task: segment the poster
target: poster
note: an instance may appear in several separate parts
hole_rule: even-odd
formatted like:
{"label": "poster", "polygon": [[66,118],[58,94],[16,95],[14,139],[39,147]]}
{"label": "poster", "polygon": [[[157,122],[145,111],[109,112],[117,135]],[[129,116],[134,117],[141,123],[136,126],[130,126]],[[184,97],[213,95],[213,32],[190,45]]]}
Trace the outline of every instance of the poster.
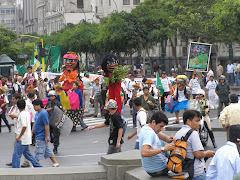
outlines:
{"label": "poster", "polygon": [[188,53],[187,70],[190,71],[195,71],[206,72],[208,71],[209,61],[210,61],[211,49],[212,45],[210,44],[194,42],[190,42],[189,55]]}

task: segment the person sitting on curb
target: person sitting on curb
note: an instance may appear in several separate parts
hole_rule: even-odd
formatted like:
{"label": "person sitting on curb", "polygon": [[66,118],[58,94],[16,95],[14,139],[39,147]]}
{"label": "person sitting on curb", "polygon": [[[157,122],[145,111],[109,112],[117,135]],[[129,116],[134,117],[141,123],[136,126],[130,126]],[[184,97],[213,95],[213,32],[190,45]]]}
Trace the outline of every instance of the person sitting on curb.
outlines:
{"label": "person sitting on curb", "polygon": [[[192,180],[206,179],[205,167],[204,160],[205,157],[213,157],[215,153],[214,151],[210,151],[210,150],[203,152],[204,148],[203,147],[197,131],[199,130],[200,126],[200,122],[201,114],[199,111],[193,110],[188,110],[183,113],[183,120],[184,124],[180,130],[176,133],[175,138],[180,140],[183,136],[184,138],[188,132],[192,129],[194,130],[189,137],[187,141],[187,148],[185,162],[189,165],[187,170],[188,170],[189,175],[193,175],[193,176]],[[193,169],[193,172],[190,172],[190,169]]]}
{"label": "person sitting on curb", "polygon": [[123,144],[122,136],[123,132],[123,120],[121,116],[117,111],[117,103],[115,100],[111,99],[110,99],[108,103],[105,106],[109,112],[108,116],[107,114],[106,117],[106,121],[95,126],[89,127],[88,130],[91,130],[96,128],[100,128],[104,127],[108,125],[110,126],[110,135],[108,140],[109,146],[107,154],[111,154],[121,152],[121,144]]}
{"label": "person sitting on curb", "polygon": [[[142,104],[141,99],[140,97],[135,97],[137,98],[133,99],[133,105],[135,109],[136,107],[137,113],[137,118],[136,116],[137,124],[137,130],[127,137],[128,141],[129,140],[135,136],[136,134],[137,136],[137,138],[135,146],[134,150],[135,149],[139,149],[139,140],[140,132],[142,127],[147,124],[147,115],[146,110],[140,105]],[[159,132],[158,135],[160,139],[164,141],[169,143],[176,140],[174,136],[168,136],[164,134],[161,132]]]}
{"label": "person sitting on curb", "polygon": [[163,141],[159,140],[158,134],[163,130],[164,126],[168,124],[168,119],[164,113],[159,111],[154,114],[153,115],[149,124],[148,124],[141,128],[139,140],[139,145],[141,156],[142,165],[145,171],[152,177],[163,176],[167,175],[168,171],[168,170],[166,166],[168,159],[166,156],[165,152],[173,150],[175,145],[173,144],[169,144],[165,146],[164,145]]}
{"label": "person sitting on curb", "polygon": [[218,180],[216,179],[226,180],[233,179],[234,176],[239,172],[240,172],[240,162],[239,151],[237,147],[238,143],[237,139],[240,138],[240,126],[238,125],[234,125],[229,128],[229,140],[226,144],[216,151],[216,153],[208,167],[207,175],[207,179],[210,180]]}

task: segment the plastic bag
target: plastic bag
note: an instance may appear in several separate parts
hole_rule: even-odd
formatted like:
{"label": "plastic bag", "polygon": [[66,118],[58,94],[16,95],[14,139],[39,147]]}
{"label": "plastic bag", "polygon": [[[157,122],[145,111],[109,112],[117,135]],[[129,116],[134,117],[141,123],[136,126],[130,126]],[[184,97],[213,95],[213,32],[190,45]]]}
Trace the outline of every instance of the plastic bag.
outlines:
{"label": "plastic bag", "polygon": [[173,99],[171,95],[168,95],[166,100],[165,101],[166,105],[167,104],[169,110],[171,110],[172,109],[174,104]]}

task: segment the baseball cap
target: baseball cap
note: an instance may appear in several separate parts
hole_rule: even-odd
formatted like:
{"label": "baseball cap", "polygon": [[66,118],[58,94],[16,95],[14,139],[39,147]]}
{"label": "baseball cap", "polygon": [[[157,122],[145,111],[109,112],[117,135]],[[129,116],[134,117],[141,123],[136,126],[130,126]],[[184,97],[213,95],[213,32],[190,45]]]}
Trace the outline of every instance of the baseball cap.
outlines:
{"label": "baseball cap", "polygon": [[117,108],[117,102],[115,100],[111,99],[110,99],[105,106],[108,108],[115,108],[113,109]]}

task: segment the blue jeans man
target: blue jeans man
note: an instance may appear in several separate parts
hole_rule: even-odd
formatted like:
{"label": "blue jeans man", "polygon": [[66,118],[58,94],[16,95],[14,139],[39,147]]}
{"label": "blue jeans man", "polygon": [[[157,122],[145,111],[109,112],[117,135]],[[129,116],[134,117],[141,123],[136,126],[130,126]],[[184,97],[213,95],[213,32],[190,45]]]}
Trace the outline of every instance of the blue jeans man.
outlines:
{"label": "blue jeans man", "polygon": [[236,85],[240,85],[239,73],[238,71],[235,75],[235,81]]}
{"label": "blue jeans man", "polygon": [[42,167],[36,159],[32,155],[29,150],[29,145],[23,145],[22,146],[21,141],[17,142],[16,143],[12,159],[12,168],[20,168],[20,160],[22,153],[24,156],[24,157],[30,161],[34,167]]}
{"label": "blue jeans man", "polygon": [[227,73],[227,77],[229,85],[231,85],[232,86],[234,82],[234,74],[232,73]]}

